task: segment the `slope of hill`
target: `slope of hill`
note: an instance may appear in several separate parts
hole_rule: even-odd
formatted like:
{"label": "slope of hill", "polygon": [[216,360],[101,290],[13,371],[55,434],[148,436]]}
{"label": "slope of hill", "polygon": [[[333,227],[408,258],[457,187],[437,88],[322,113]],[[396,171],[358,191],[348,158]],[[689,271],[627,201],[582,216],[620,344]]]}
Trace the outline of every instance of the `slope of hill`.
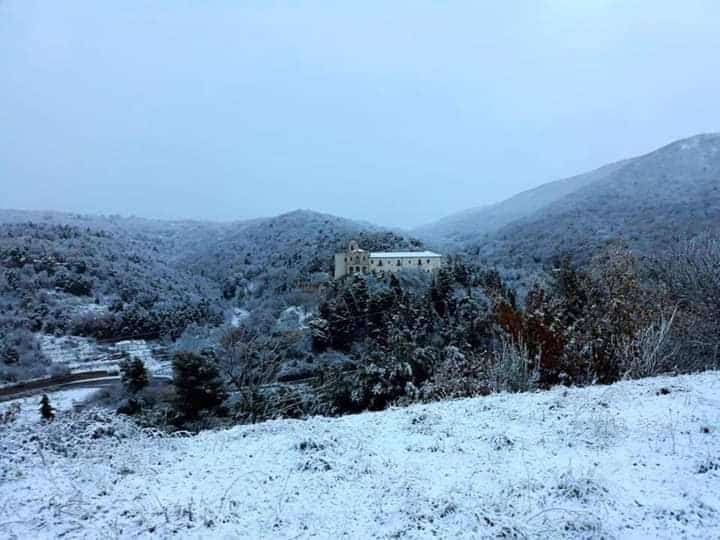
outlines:
{"label": "slope of hill", "polygon": [[50,396],[60,410],[53,423],[40,423],[36,400],[21,400],[16,420],[0,424],[4,460],[0,472],[0,535],[10,538],[158,537],[238,538],[717,538],[720,533],[720,469],[717,397],[720,392],[720,373],[708,372],[694,375],[652,378],[584,388],[559,388],[539,393],[501,394],[342,417],[276,421],[177,438],[138,428],[124,417],[96,410],[75,413],[64,394]]}
{"label": "slope of hill", "polygon": [[306,210],[298,210],[275,217],[258,220],[251,223],[227,228],[211,242],[186,253],[184,264],[196,272],[223,284],[228,298],[238,295],[241,299],[254,296],[265,290],[276,293],[284,292],[297,285],[316,279],[325,279],[332,274],[333,254],[345,249],[350,240],[357,239],[364,248],[375,250],[392,250],[417,248],[421,246],[420,242],[369,224]]}
{"label": "slope of hill", "polygon": [[565,196],[585,186],[604,179],[611,175],[625,164],[625,160],[598,168],[591,172],[548,183],[516,195],[496,204],[466,210],[444,218],[434,223],[417,228],[412,232],[419,237],[431,241],[450,241],[460,244],[477,241],[514,221],[529,216]]}
{"label": "slope of hill", "polygon": [[588,184],[557,200],[533,214],[497,230],[486,242],[474,242],[470,249],[484,260],[519,266],[546,260],[560,254],[570,254],[580,262],[585,261],[609,242],[617,241],[641,254],[650,254],[666,248],[671,241],[689,238],[707,230],[720,228],[720,134],[707,134],[675,142],[646,155],[626,161],[601,179]]}
{"label": "slope of hill", "polygon": [[334,253],[355,237],[370,249],[400,249],[416,245],[412,241],[370,225],[307,211],[298,211],[271,218],[231,223],[210,223],[189,221],[167,222],[146,219],[0,210],[0,381],[41,375],[51,366],[39,349],[37,335],[77,335],[104,340],[124,338],[176,338],[191,324],[214,326],[222,325],[233,310],[250,303],[271,319],[291,303],[286,297],[307,282],[328,280]]}
{"label": "slope of hill", "polygon": [[588,173],[543,185],[491,206],[465,211],[416,230],[419,237],[436,244],[448,243],[479,257],[482,262],[518,267],[537,264],[561,254],[570,254],[584,261],[609,242],[617,241],[644,254],[664,247],[673,239],[684,239],[720,226],[720,134],[702,134],[686,139],[677,141],[648,154],[610,164]]}
{"label": "slope of hill", "polygon": [[122,226],[102,218],[83,219],[57,215],[52,218],[17,222],[7,219],[0,226],[0,381],[11,381],[44,374],[54,367],[38,345],[45,338],[73,335],[102,339],[177,337],[188,324],[219,324],[225,319],[221,291],[219,284],[173,263],[175,251],[189,231],[185,226],[177,228],[169,224],[138,224],[134,222]]}

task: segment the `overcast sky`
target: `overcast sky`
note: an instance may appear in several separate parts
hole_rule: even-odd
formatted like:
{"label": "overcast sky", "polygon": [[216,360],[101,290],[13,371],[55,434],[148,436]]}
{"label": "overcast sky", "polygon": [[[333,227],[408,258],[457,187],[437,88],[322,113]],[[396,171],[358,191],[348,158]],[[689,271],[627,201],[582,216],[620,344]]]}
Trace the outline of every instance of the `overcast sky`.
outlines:
{"label": "overcast sky", "polygon": [[307,208],[394,226],[414,226],[465,208],[495,202],[527,188],[649,150],[679,138],[720,129],[720,1],[567,0],[435,2],[359,2],[0,0],[0,207],[130,214],[165,218],[241,219]]}

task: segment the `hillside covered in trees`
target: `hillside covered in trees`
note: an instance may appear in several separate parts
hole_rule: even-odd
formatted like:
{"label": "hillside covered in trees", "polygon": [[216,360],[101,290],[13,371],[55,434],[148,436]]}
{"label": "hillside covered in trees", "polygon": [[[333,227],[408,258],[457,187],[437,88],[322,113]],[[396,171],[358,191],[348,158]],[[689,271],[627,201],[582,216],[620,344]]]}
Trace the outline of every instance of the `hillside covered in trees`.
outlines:
{"label": "hillside covered in trees", "polygon": [[610,244],[625,246],[639,255],[651,255],[666,248],[668,241],[683,240],[717,227],[720,222],[720,134],[704,134],[674,142],[648,154],[611,164],[586,174],[547,184],[522,193],[495,205],[449,217],[437,223],[415,230],[416,234],[430,242],[450,242],[481,263],[516,268],[547,265],[555,256],[568,255],[585,264],[599,251]]}
{"label": "hillside covered in trees", "polygon": [[[86,216],[55,213],[1,211],[0,216],[0,378],[11,381],[48,372],[52,358],[45,358],[37,343],[37,335],[81,336],[98,340],[112,340],[134,338],[173,341],[189,326],[222,327],[236,308],[247,307],[268,318],[277,317],[282,309],[301,300],[303,286],[327,282],[333,255],[355,237],[374,248],[404,249],[418,243],[379,228],[302,210],[270,219],[224,224],[193,222],[165,222],[132,218]],[[314,298],[303,299],[313,305]]]}
{"label": "hillside covered in trees", "polygon": [[[448,253],[444,268],[435,274],[409,270],[397,274],[357,275],[331,280],[333,256],[353,239],[372,251],[423,249],[422,242],[403,234],[325,214],[299,210],[271,218],[232,223],[166,222],[132,218],[82,216],[56,213],[0,212],[0,380],[12,382],[55,372],[58,368],[43,342],[68,335],[92,344],[138,338],[164,347],[163,358],[182,379],[197,380],[197,373],[211,373],[217,398],[193,411],[176,410],[177,400],[133,397],[119,408],[137,415],[168,408],[162,417],[174,427],[196,422],[202,411],[239,421],[307,414],[333,414],[383,408],[392,403],[547,387],[559,384],[580,385],[669,372],[683,372],[718,366],[720,345],[720,262],[718,184],[720,149],[717,136],[698,136],[541,190],[537,199],[527,193],[494,210],[496,231],[485,241],[464,240]],[[143,367],[134,361],[134,372],[142,375]],[[529,216],[505,223],[525,211]]]}

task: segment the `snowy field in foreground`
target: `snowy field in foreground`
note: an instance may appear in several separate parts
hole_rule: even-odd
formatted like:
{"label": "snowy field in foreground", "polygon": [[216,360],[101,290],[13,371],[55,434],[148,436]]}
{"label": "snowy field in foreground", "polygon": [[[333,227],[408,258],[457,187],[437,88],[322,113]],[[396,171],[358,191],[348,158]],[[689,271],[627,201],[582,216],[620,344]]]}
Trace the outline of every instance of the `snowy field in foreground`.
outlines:
{"label": "snowy field in foreground", "polygon": [[[316,418],[305,421],[277,421],[185,438],[140,433],[131,423],[104,413],[60,413],[57,421],[45,427],[37,423],[37,399],[21,402],[26,412],[11,426],[0,426],[0,538],[84,537],[303,538],[454,538],[502,537],[507,538],[720,538],[720,373],[714,373],[626,382],[610,386],[469,399],[332,419]],[[58,401],[67,405],[68,395]]]}

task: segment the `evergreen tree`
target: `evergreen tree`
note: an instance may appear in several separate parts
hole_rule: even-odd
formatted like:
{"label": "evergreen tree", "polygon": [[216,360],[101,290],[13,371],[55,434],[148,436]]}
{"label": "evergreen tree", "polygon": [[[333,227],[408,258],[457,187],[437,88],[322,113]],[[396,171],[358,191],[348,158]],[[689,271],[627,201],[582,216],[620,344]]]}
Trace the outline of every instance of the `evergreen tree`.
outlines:
{"label": "evergreen tree", "polygon": [[55,409],[51,405],[47,394],[43,394],[41,401],[40,413],[43,420],[47,421],[51,421],[54,419],[55,413],[54,414]]}
{"label": "evergreen tree", "polygon": [[404,296],[404,292],[401,284],[397,276],[392,272],[389,277],[389,286],[391,291],[394,297],[396,303],[402,303]]}
{"label": "evergreen tree", "polygon": [[446,317],[449,313],[450,299],[453,288],[452,276],[448,270],[441,268],[438,272],[430,291],[430,295],[431,301],[435,310],[440,317]]}
{"label": "evergreen tree", "polygon": [[121,376],[121,380],[126,389],[131,393],[137,393],[149,384],[147,371],[142,360],[136,357],[129,360],[125,360],[120,364]]}
{"label": "evergreen tree", "polygon": [[312,341],[313,350],[316,352],[325,352],[330,345],[330,339],[328,325],[328,321],[322,318],[316,318],[311,320],[308,324]]}
{"label": "evergreen tree", "polygon": [[360,318],[364,317],[367,311],[368,293],[366,281],[364,276],[356,275],[350,286],[345,291],[344,297],[353,317]]}
{"label": "evergreen tree", "polygon": [[346,302],[341,298],[339,302],[332,300],[321,305],[320,310],[321,316],[327,320],[327,335],[331,346],[338,350],[345,350],[349,349],[353,339],[355,327],[355,322]]}
{"label": "evergreen tree", "polygon": [[389,291],[382,291],[371,296],[368,301],[367,318],[368,333],[369,337],[384,344],[387,333],[386,330],[387,320],[389,315],[392,311],[395,298],[393,294]]}
{"label": "evergreen tree", "polygon": [[191,418],[196,417],[200,411],[215,409],[219,407],[227,396],[225,388],[217,366],[205,357],[194,353],[178,353],[173,360],[173,382],[177,395],[177,407],[182,413]]}

